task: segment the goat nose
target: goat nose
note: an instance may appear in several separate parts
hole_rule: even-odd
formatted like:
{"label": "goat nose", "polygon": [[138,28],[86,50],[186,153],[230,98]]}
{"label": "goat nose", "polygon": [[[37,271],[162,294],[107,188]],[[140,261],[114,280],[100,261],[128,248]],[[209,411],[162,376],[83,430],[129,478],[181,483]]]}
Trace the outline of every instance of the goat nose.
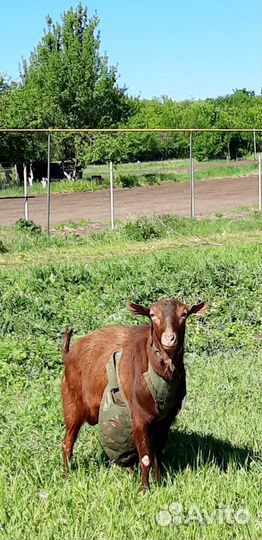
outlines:
{"label": "goat nose", "polygon": [[164,347],[174,347],[176,343],[177,339],[177,337],[175,333],[168,332],[162,334],[161,342]]}
{"label": "goat nose", "polygon": [[174,342],[175,344],[176,338],[176,334],[172,333],[174,334],[167,334],[166,337],[166,341],[173,344]]}

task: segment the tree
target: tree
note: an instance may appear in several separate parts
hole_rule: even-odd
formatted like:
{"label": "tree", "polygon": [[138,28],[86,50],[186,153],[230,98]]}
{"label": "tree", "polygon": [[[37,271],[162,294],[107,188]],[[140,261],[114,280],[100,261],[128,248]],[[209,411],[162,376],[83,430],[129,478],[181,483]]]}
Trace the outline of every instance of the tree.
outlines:
{"label": "tree", "polygon": [[[80,4],[75,9],[71,8],[63,14],[61,24],[53,24],[52,19],[47,16],[47,28],[43,37],[37,47],[32,53],[28,62],[23,61],[21,69],[21,83],[9,92],[10,97],[2,125],[15,128],[84,128],[115,127],[121,122],[126,122],[132,111],[132,101],[127,97],[126,88],[118,86],[118,75],[116,67],[109,65],[108,56],[100,54],[100,38],[97,29],[99,21],[98,16],[88,17],[87,9]],[[53,138],[52,151],[53,158],[60,159],[73,158],[76,154],[75,137],[70,135],[58,135]],[[30,159],[39,159],[46,155],[46,140],[38,145],[33,137],[28,147]],[[0,91],[4,87],[0,79]]]}
{"label": "tree", "polygon": [[127,119],[130,113],[130,107],[125,88],[121,88],[117,83],[117,68],[108,65],[108,57],[99,55],[100,41],[99,34],[95,35],[99,21],[97,16],[88,18],[87,10],[80,3],[76,9],[71,8],[63,15],[61,24],[53,24],[51,18],[47,16],[47,31],[37,47],[31,55],[28,63],[23,61],[21,73],[22,80],[21,91],[17,93],[17,102],[22,108],[19,120],[25,126],[35,127],[88,128],[109,127]]}

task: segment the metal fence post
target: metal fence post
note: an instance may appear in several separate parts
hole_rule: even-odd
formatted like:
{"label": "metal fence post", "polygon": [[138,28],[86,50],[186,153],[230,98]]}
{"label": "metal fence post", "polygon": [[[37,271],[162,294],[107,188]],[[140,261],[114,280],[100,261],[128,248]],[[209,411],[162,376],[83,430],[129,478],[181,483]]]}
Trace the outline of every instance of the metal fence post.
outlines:
{"label": "metal fence post", "polygon": [[253,133],[254,149],[254,158],[256,161],[257,157],[257,153],[256,138],[256,133],[255,128]]}
{"label": "metal fence post", "polygon": [[23,166],[24,185],[24,214],[25,220],[27,220],[28,222],[29,217],[28,198],[28,192],[27,173],[27,167],[25,163]]}
{"label": "metal fence post", "polygon": [[258,157],[259,161],[259,209],[261,212],[262,208],[262,156],[260,152]]}
{"label": "metal fence post", "polygon": [[114,218],[114,190],[113,192],[114,185],[113,166],[113,164],[111,160],[109,165],[110,179],[110,205],[111,223],[111,228],[113,231],[115,227]]}
{"label": "metal fence post", "polygon": [[194,174],[194,170],[193,151],[193,134],[191,130],[190,135],[190,200],[191,214],[191,218],[195,219],[195,193]]}
{"label": "metal fence post", "polygon": [[51,196],[51,186],[50,171],[51,151],[51,134],[49,131],[48,136],[48,147],[47,166],[47,189],[48,187],[47,196],[47,231],[49,237],[50,235],[50,224]]}

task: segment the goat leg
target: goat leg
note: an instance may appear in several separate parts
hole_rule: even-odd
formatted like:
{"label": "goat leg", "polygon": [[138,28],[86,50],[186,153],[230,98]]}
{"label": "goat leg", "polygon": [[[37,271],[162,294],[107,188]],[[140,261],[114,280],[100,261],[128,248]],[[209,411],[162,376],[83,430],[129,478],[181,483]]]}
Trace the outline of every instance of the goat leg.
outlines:
{"label": "goat leg", "polygon": [[165,448],[169,432],[172,422],[172,418],[166,418],[154,424],[153,436],[154,446],[154,477],[157,482],[160,480],[160,476],[162,465],[163,456],[163,452]]}
{"label": "goat leg", "polygon": [[133,431],[135,444],[138,452],[140,464],[142,472],[142,488],[145,493],[149,488],[149,475],[153,462],[150,440],[149,433],[148,425],[144,422],[139,419],[133,419]]}

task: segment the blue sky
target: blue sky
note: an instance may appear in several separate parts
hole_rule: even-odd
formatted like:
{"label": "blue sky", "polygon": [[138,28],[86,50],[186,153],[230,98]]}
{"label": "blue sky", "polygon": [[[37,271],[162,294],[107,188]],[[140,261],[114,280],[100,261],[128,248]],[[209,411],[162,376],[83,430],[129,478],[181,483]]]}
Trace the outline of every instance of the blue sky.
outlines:
{"label": "blue sky", "polygon": [[[166,95],[175,100],[181,100],[187,98],[201,99],[230,93],[233,89],[246,87],[259,93],[261,88],[261,0],[92,0],[82,3],[88,7],[91,16],[96,10],[100,20],[101,42],[101,52],[107,52],[111,64],[118,64],[121,84],[126,84],[130,95],[139,95],[143,98]],[[42,36],[45,25],[45,17],[49,13],[55,22],[60,20],[60,14],[72,6],[78,5],[78,1],[68,0],[11,0],[2,2],[0,25],[0,73],[5,73],[14,79],[18,79],[18,66],[22,56],[27,58]]]}

